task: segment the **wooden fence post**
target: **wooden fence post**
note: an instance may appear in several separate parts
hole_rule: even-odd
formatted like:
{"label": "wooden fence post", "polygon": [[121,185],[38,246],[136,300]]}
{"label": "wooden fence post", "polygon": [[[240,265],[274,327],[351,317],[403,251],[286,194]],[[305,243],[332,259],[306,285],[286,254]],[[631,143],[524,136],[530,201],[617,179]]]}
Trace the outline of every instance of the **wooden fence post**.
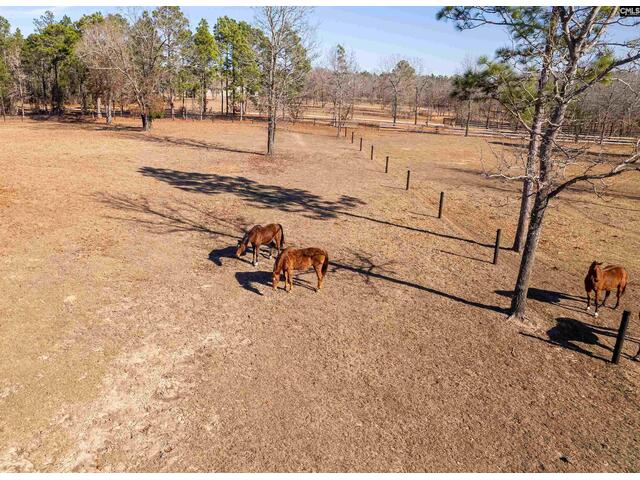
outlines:
{"label": "wooden fence post", "polygon": [[386,156],[385,169],[385,173],[388,173],[389,160],[389,156]]}
{"label": "wooden fence post", "polygon": [[446,193],[442,192],[440,194],[439,208],[438,213],[438,218],[441,219],[442,217],[444,204],[445,194]]}
{"label": "wooden fence post", "polygon": [[626,310],[623,313],[617,336],[617,337],[612,357],[611,362],[615,364],[619,364],[619,359],[622,349],[630,315],[630,311]]}
{"label": "wooden fence post", "polygon": [[360,141],[360,146],[359,151],[362,151],[362,148],[363,140],[361,136]]}
{"label": "wooden fence post", "polygon": [[374,148],[373,144],[372,146],[371,144],[371,150],[370,159],[373,160]]}
{"label": "wooden fence post", "polygon": [[406,190],[409,190],[410,182],[410,170],[407,170],[406,188]]}
{"label": "wooden fence post", "polygon": [[351,140],[352,145],[354,142],[354,131],[352,131]]}
{"label": "wooden fence post", "polygon": [[496,235],[496,239],[495,243],[493,260],[493,264],[496,265],[498,261],[500,247],[501,233],[501,229],[498,229]]}

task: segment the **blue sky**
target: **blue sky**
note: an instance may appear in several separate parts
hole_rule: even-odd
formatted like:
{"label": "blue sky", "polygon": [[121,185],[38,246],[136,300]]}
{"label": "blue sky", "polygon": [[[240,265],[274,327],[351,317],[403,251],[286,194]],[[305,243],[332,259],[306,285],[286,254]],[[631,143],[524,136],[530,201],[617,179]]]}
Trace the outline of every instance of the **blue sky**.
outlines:
{"label": "blue sky", "polygon": [[[316,37],[319,51],[319,60],[326,58],[326,53],[331,46],[340,43],[354,51],[360,68],[372,71],[376,70],[384,57],[395,54],[422,59],[426,73],[451,74],[461,69],[460,65],[466,57],[477,57],[484,54],[490,54],[507,42],[507,36],[501,29],[488,27],[464,32],[457,32],[451,23],[435,20],[438,7],[315,7],[311,19],[317,27]],[[57,19],[65,14],[75,20],[83,14],[98,10],[104,13],[119,11],[117,7],[70,7],[16,7],[0,6],[0,15],[8,19],[13,28],[19,27],[26,36],[33,31],[33,18],[40,16],[47,8],[55,12]],[[216,6],[212,7],[182,6],[183,10],[194,28],[200,18],[206,18],[212,26],[218,17],[224,15],[251,22],[255,11],[249,7],[230,7]]]}

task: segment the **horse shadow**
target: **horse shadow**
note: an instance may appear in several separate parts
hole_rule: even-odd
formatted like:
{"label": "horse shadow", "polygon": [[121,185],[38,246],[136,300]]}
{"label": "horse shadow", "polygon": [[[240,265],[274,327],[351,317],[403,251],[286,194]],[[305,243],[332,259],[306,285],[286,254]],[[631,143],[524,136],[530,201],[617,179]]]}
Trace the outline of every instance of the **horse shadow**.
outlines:
{"label": "horse shadow", "polygon": [[[235,255],[236,247],[232,246],[228,246],[226,247],[212,250],[208,255],[208,259],[218,266],[222,266],[222,259],[227,258],[231,259],[238,260]],[[248,260],[240,258],[239,260],[249,263]]]}
{"label": "horse shadow", "polygon": [[[243,262],[248,264],[252,264],[251,257],[252,248],[250,247],[238,258],[236,255],[237,246],[228,246],[220,249],[215,249],[210,252],[208,258],[218,266],[222,266],[222,259],[227,258]],[[269,250],[261,249],[258,254],[263,258],[269,260]],[[274,248],[274,253],[272,258],[276,258],[277,254]]]}
{"label": "horse shadow", "polygon": [[271,287],[271,271],[249,271],[247,272],[236,272],[235,277],[241,287],[250,292],[260,295],[265,295],[256,287],[260,285],[268,287]]}
{"label": "horse shadow", "polygon": [[[301,272],[297,272],[294,276],[292,281],[293,285],[307,289],[315,292],[317,284],[316,278],[317,279],[316,275],[313,269],[312,269]],[[309,280],[302,278],[302,276],[313,275]]]}
{"label": "horse shadow", "polygon": [[597,354],[590,350],[577,344],[582,344],[600,348],[609,352],[613,350],[611,347],[601,342],[599,335],[611,337],[616,335],[614,333],[574,319],[566,317],[556,318],[556,325],[549,329],[546,333],[548,338],[546,339],[529,333],[521,332],[521,335],[574,351],[609,363],[609,358]]}

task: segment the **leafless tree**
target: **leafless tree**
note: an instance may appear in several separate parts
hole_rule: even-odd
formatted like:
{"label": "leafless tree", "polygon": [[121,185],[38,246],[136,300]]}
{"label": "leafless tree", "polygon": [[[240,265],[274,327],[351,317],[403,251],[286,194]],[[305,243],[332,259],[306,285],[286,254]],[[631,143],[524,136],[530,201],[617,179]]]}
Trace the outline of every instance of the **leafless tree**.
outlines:
{"label": "leafless tree", "polygon": [[12,96],[20,100],[20,111],[22,120],[24,120],[25,114],[25,101],[26,91],[25,91],[28,78],[22,66],[22,58],[20,49],[18,43],[11,43],[7,49],[6,54],[6,62],[11,74],[13,87],[12,90]]}
{"label": "leafless tree", "polygon": [[411,59],[411,63],[414,69],[415,73],[412,79],[413,101],[414,125],[418,125],[418,117],[419,109],[425,89],[429,83],[429,77],[425,74],[423,61],[419,58]]}
{"label": "leafless tree", "polygon": [[384,59],[382,63],[382,76],[386,81],[387,86],[390,88],[391,96],[391,112],[394,124],[396,124],[398,115],[398,109],[399,105],[405,102],[406,98],[410,96],[411,85],[415,76],[415,70],[408,60],[398,55],[393,55]]}
{"label": "leafless tree", "polygon": [[95,70],[103,71],[115,76],[121,75],[126,85],[139,107],[143,129],[147,130],[151,128],[154,98],[157,94],[162,74],[162,67],[161,63],[164,41],[159,34],[154,20],[148,12],[144,11],[140,14],[132,10],[130,23],[122,21],[121,17],[110,17],[101,23],[88,27],[82,39],[79,49],[82,58]]}
{"label": "leafless tree", "polygon": [[286,6],[266,6],[258,9],[255,20],[256,25],[261,31],[263,35],[260,44],[260,50],[258,58],[262,74],[262,91],[268,119],[267,154],[274,154],[277,117],[278,111],[288,98],[295,97],[302,92],[310,68],[307,53],[310,47],[312,29],[308,21],[310,9],[306,7]]}
{"label": "leafless tree", "polygon": [[333,114],[334,124],[337,129],[337,135],[339,136],[344,123],[349,116],[354,102],[353,98],[355,91],[355,74],[356,66],[355,57],[352,52],[348,52],[342,45],[337,45],[330,51],[328,62],[331,75],[330,86],[330,95],[333,107]]}

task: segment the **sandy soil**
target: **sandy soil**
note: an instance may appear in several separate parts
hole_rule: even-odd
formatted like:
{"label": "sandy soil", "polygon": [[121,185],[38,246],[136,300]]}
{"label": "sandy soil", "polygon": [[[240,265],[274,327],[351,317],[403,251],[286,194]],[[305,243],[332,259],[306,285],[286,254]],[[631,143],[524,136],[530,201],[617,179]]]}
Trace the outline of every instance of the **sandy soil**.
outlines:
{"label": "sandy soil", "polygon": [[[639,347],[640,178],[620,177],[604,200],[581,188],[566,193],[550,212],[534,276],[530,312],[537,326],[528,328],[504,320],[517,270],[518,254],[503,250],[498,267],[490,264],[495,230],[502,227],[505,246],[512,241],[519,185],[481,177],[480,153],[485,162],[501,147],[479,138],[364,130],[364,152],[327,128],[291,127],[278,133],[279,155],[272,159],[262,156],[266,135],[262,124],[157,121],[154,131],[142,134],[132,122],[114,125],[27,121],[0,123],[0,220],[0,471],[637,471],[640,467],[640,364],[629,360]],[[331,264],[323,292],[315,293],[315,273],[299,273],[291,294],[268,287],[273,260],[262,258],[258,267],[233,257],[233,247],[247,225],[271,222],[283,223],[289,246],[318,246],[328,250]],[[632,280],[621,306],[635,312],[620,365],[608,364],[621,312],[604,308],[598,320],[584,312],[582,278],[592,259],[626,265]],[[439,191],[446,191],[445,219],[436,218]],[[407,168],[412,170],[410,191],[403,190]],[[390,174],[384,174],[385,155],[390,155]],[[375,144],[375,161],[369,160],[370,143]]]}

